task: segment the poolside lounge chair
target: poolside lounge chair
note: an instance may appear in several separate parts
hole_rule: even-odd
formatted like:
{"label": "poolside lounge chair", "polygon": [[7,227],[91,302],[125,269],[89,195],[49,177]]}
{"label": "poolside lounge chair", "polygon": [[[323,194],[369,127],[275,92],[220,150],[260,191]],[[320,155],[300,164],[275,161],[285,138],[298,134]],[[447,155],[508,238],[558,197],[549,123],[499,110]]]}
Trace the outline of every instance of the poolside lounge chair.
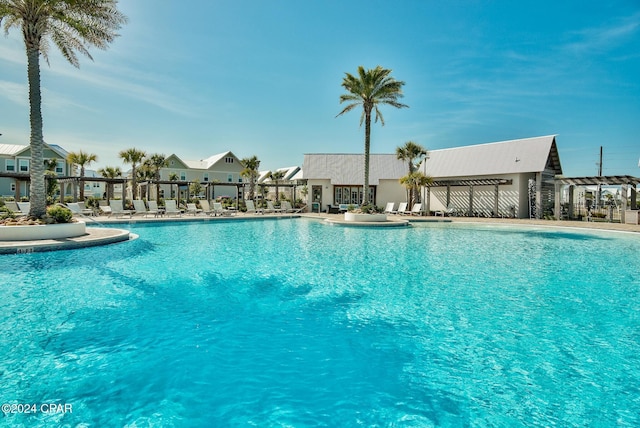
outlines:
{"label": "poolside lounge chair", "polygon": [[246,200],[245,203],[247,209],[246,212],[248,214],[264,214],[264,210],[261,208],[256,208],[253,200]]}
{"label": "poolside lounge chair", "polygon": [[30,210],[30,202],[16,202],[20,212],[25,215],[28,215]]}
{"label": "poolside lounge chair", "polygon": [[157,210],[153,212],[147,209],[143,200],[133,200],[133,203],[136,215],[142,215],[146,217],[147,216],[151,214],[157,215]]}
{"label": "poolside lounge chair", "polygon": [[281,207],[284,213],[298,213],[303,210],[301,209],[303,208],[293,208],[290,202],[288,201],[282,201],[281,203]]}
{"label": "poolside lounge chair", "polygon": [[26,214],[21,212],[16,202],[12,201],[5,201],[4,203],[5,205],[14,215],[18,217],[25,216]]}
{"label": "poolside lounge chair", "polygon": [[165,200],[165,213],[168,217],[170,215],[174,215],[181,216],[183,211],[178,208],[175,200],[167,199],[169,200]]}
{"label": "poolside lounge chair", "polygon": [[410,213],[412,216],[415,215],[420,216],[422,213],[422,204],[420,203],[416,203],[412,208]]}
{"label": "poolside lounge chair", "polygon": [[148,207],[147,214],[152,214],[156,217],[159,215],[163,215],[164,211],[159,208],[157,204],[157,201],[149,200],[148,203]]}
{"label": "poolside lounge chair", "polygon": [[388,202],[386,205],[384,212],[386,214],[390,214],[394,213],[394,209],[395,203],[393,202]]}
{"label": "poolside lounge chair", "polygon": [[272,202],[268,200],[266,201],[267,205],[267,210],[266,208],[265,212],[282,213],[282,209],[280,208],[275,208]]}
{"label": "poolside lounge chair", "polygon": [[209,215],[213,215],[215,214],[210,205],[208,200],[204,199],[200,201],[201,211],[204,214]]}
{"label": "poolside lounge chair", "polygon": [[435,216],[446,216],[451,215],[454,213],[455,209],[452,204],[449,204],[447,208],[444,210],[439,210],[435,212]]}
{"label": "poolside lounge chair", "polygon": [[123,207],[123,201],[121,200],[111,200],[109,205],[111,209],[113,216],[114,214],[117,219],[117,217],[121,217],[127,215],[131,218],[135,211],[129,210],[125,210]]}
{"label": "poolside lounge chair", "polygon": [[400,202],[397,210],[392,213],[394,214],[403,215],[407,214],[407,205],[409,205],[405,202]]}
{"label": "poolside lounge chair", "polygon": [[213,205],[213,209],[214,215],[226,216],[230,216],[237,212],[235,211],[237,210],[231,210],[223,208],[222,203],[218,202],[214,202]]}
{"label": "poolside lounge chair", "polygon": [[196,215],[202,212],[202,210],[198,208],[197,207],[195,203],[187,203],[186,213],[189,214]]}
{"label": "poolside lounge chair", "polygon": [[66,207],[70,209],[72,211],[73,215],[85,216],[89,215],[93,215],[93,210],[91,209],[84,208],[79,205],[79,203],[75,203],[71,202],[66,204]]}

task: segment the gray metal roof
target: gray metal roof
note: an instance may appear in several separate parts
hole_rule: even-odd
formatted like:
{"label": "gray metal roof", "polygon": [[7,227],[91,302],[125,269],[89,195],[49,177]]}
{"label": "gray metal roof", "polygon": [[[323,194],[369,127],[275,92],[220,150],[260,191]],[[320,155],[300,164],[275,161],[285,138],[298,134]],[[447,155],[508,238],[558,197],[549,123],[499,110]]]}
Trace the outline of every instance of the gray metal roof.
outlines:
{"label": "gray metal roof", "polygon": [[[364,154],[304,154],[303,177],[306,179],[331,179],[331,184],[358,184],[363,182],[364,172]],[[378,185],[380,179],[398,179],[408,174],[408,164],[404,161],[398,160],[395,154],[370,154],[369,179],[370,185]]]}
{"label": "gray metal roof", "polygon": [[[426,161],[426,175],[439,178],[450,177],[481,176],[523,173],[540,172],[545,170],[548,162],[557,175],[562,173],[561,167],[554,136],[548,136],[523,139],[429,151],[429,157]],[[420,170],[424,172],[422,164]]]}
{"label": "gray metal roof", "polygon": [[21,151],[28,147],[29,146],[22,145],[0,144],[0,155],[7,155],[14,156]]}

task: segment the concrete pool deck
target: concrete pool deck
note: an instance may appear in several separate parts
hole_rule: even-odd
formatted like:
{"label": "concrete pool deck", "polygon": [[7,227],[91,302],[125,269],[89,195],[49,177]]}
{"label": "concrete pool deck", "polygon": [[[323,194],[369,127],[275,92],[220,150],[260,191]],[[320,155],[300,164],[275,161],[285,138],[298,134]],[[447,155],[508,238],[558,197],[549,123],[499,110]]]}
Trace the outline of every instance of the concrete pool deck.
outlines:
{"label": "concrete pool deck", "polygon": [[[299,214],[241,214],[230,216],[221,216],[215,217],[200,215],[184,215],[180,217],[153,217],[113,218],[101,216],[91,218],[87,220],[87,234],[73,238],[29,241],[0,241],[0,254],[14,254],[73,249],[122,242],[135,238],[128,230],[98,227],[94,226],[118,224],[124,227],[130,224],[153,223],[234,221],[268,219],[307,218],[324,221],[328,219],[337,224],[344,218],[341,214],[311,213]],[[640,225],[600,222],[539,220],[468,217],[446,217],[389,215],[387,223],[421,222],[444,223],[475,223],[505,225],[536,226],[601,230],[640,233]]]}

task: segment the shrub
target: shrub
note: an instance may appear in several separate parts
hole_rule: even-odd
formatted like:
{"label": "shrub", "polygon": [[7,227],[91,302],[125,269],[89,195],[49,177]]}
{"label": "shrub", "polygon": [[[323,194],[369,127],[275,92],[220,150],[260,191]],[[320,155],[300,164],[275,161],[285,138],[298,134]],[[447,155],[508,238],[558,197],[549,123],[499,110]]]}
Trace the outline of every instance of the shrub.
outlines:
{"label": "shrub", "polygon": [[61,206],[52,206],[47,209],[47,215],[52,221],[52,223],[68,223],[72,222],[73,214],[68,208]]}
{"label": "shrub", "polygon": [[4,220],[8,218],[15,218],[15,215],[10,209],[3,205],[3,206],[0,207],[0,220]]}

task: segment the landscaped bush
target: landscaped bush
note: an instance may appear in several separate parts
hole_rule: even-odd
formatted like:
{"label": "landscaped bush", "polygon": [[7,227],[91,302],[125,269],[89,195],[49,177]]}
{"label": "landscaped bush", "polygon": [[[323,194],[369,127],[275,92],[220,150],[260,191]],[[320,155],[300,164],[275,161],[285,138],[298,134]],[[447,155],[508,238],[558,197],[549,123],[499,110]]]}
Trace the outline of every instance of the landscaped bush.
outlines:
{"label": "landscaped bush", "polygon": [[52,223],[68,223],[72,222],[73,217],[73,213],[67,208],[62,206],[56,205],[58,206],[52,206],[47,209],[47,217],[50,218]]}
{"label": "landscaped bush", "polygon": [[4,206],[0,206],[0,220],[4,220],[8,218],[15,218],[15,215],[10,209],[3,205]]}

